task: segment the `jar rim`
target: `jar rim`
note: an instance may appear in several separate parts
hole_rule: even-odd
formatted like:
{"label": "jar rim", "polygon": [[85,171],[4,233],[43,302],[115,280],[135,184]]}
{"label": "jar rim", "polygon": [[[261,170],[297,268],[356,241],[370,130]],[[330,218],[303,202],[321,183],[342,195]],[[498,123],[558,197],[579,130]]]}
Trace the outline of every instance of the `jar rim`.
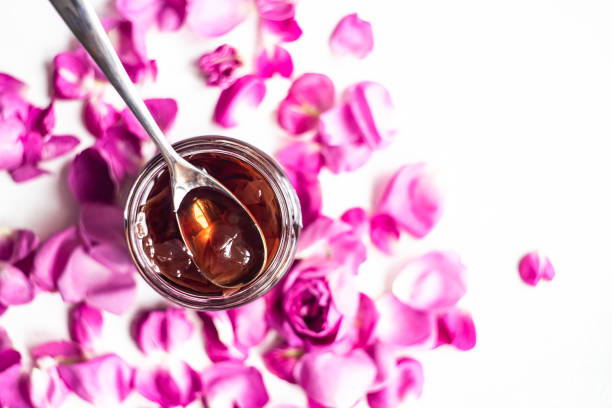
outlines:
{"label": "jar rim", "polygon": [[269,291],[288,271],[293,261],[297,246],[297,239],[302,226],[300,205],[295,190],[280,165],[269,155],[248,143],[229,137],[214,135],[208,135],[186,139],[172,145],[179,154],[186,155],[201,153],[215,153],[227,155],[243,161],[263,176],[273,190],[280,209],[281,217],[281,235],[278,250],[267,267],[254,281],[232,293],[225,295],[204,295],[182,289],[176,284],[171,282],[153,269],[152,263],[145,255],[136,226],[139,210],[148,197],[156,177],[167,167],[162,157],[158,153],[145,165],[134,182],[129,192],[125,208],[124,217],[125,234],[129,250],[136,267],[142,277],[154,290],[167,299],[182,306],[202,310],[220,310],[239,306],[254,300]]}

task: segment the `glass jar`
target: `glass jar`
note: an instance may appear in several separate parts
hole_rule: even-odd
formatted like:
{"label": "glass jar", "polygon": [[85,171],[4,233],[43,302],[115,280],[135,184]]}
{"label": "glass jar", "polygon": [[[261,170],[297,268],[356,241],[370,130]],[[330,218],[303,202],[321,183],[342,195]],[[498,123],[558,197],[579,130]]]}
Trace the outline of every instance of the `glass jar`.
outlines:
{"label": "glass jar", "polygon": [[271,289],[284,275],[292,264],[301,227],[301,215],[299,203],[296,193],[279,164],[270,156],[249,144],[239,140],[220,136],[204,136],[189,139],[176,143],[174,147],[178,153],[185,157],[201,153],[208,153],[224,155],[239,160],[259,173],[271,188],[280,209],[280,238],[277,251],[263,272],[252,282],[231,293],[220,295],[203,294],[188,290],[165,277],[146,254],[142,240],[145,236],[147,226],[144,213],[140,211],[147,200],[156,180],[167,167],[160,155],[155,156],[142,170],[134,183],[128,196],[125,211],[125,228],[128,246],[132,257],[138,270],[147,283],[161,295],[171,301],[186,307],[203,310],[220,310],[240,306],[261,296]]}

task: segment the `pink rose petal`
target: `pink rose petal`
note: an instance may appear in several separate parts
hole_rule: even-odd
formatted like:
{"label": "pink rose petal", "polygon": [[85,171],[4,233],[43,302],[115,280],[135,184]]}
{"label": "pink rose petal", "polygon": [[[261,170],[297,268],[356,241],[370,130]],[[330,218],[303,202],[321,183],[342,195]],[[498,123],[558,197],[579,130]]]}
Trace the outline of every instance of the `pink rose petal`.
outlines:
{"label": "pink rose petal", "polygon": [[317,403],[330,407],[351,407],[364,397],[366,390],[373,384],[376,373],[376,368],[371,358],[362,350],[356,349],[344,355],[338,355],[328,351],[317,353],[309,353],[303,356],[296,368],[296,376],[298,383],[304,390],[308,397]]}
{"label": "pink rose petal", "polygon": [[427,174],[425,164],[409,164],[400,168],[387,185],[380,202],[377,206],[376,214],[386,214],[394,219],[398,227],[406,231],[417,238],[422,238],[430,232],[440,219],[442,212],[441,198],[431,179]]}
{"label": "pink rose petal", "polygon": [[54,93],[57,98],[70,99],[78,99],[86,97],[90,95],[92,91],[94,82],[94,71],[89,61],[83,52],[78,51],[76,52],[66,52],[56,55],[53,61],[53,71]]}
{"label": "pink rose petal", "polygon": [[93,148],[88,148],[77,155],[71,164],[68,181],[71,190],[76,199],[81,202],[110,202],[114,200],[116,192],[116,184],[112,177],[109,165],[97,149]]}
{"label": "pink rose petal", "polygon": [[193,324],[188,320],[184,310],[180,309],[169,308],[165,310],[155,310],[147,312],[137,324],[135,336],[138,346],[143,353],[149,354],[157,350],[163,350],[167,352],[171,352],[180,346],[192,336],[193,330]]}
{"label": "pink rose petal", "polygon": [[397,360],[392,372],[383,387],[379,390],[374,392],[368,393],[367,398],[368,403],[371,408],[389,408],[400,407],[403,400],[408,394],[412,394],[419,398],[422,392],[424,378],[422,365],[416,360],[405,357]]}
{"label": "pink rose petal", "polygon": [[16,78],[4,73],[0,73],[0,93],[21,93],[24,89],[26,85],[23,82]]}
{"label": "pink rose petal", "polygon": [[248,350],[240,344],[235,341],[235,337],[230,319],[226,312],[216,312],[212,313],[199,313],[198,315],[202,323],[205,350],[209,358],[212,362],[235,361],[244,361],[248,356]]}
{"label": "pink rose petal", "polygon": [[283,166],[284,168],[293,172],[299,172],[318,175],[323,165],[323,158],[322,158],[318,148],[315,144],[303,142],[296,142],[287,146],[277,153],[276,157]]}
{"label": "pink rose petal", "polygon": [[21,361],[21,355],[16,350],[8,349],[0,352],[0,406],[11,408],[32,408],[27,397],[27,385],[23,380],[21,373],[22,364]]}
{"label": "pink rose petal", "polygon": [[294,17],[295,13],[295,0],[255,0],[260,17],[267,20],[280,21],[286,20]]}
{"label": "pink rose petal", "polygon": [[163,408],[167,407],[184,406],[188,405],[198,397],[201,391],[202,387],[200,375],[193,370],[189,365],[181,361],[172,363],[169,367],[142,367],[137,370],[134,379],[134,387],[136,391],[149,400],[158,404]]}
{"label": "pink rose petal", "polygon": [[32,281],[41,289],[49,291],[55,290],[57,286],[57,281],[64,270],[68,260],[73,251],[81,242],[75,227],[69,227],[68,229],[59,232],[50,237],[41,247],[35,256],[33,272],[31,276]]}
{"label": "pink rose petal", "polygon": [[370,219],[370,237],[373,244],[384,253],[391,255],[393,252],[393,244],[397,242],[400,238],[400,232],[394,218],[386,214],[377,214]]}
{"label": "pink rose petal", "polygon": [[68,388],[84,400],[98,406],[116,406],[124,400],[128,396],[132,389],[133,369],[123,360],[118,356],[114,354],[107,354],[81,363],[58,365],[58,371],[60,376]]}
{"label": "pink rose petal", "polygon": [[30,373],[29,382],[29,398],[33,406],[40,408],[60,408],[70,392],[60,377],[56,366],[42,368],[34,367]]}
{"label": "pink rose petal", "polygon": [[376,300],[376,306],[380,316],[375,331],[375,335],[383,342],[391,345],[402,346],[409,346],[423,343],[430,338],[434,329],[434,321],[433,316],[426,312],[415,310],[401,302],[391,294],[387,294]]}
{"label": "pink rose petal", "polygon": [[82,303],[73,308],[70,313],[69,324],[69,331],[71,339],[79,344],[86,349],[93,350],[96,341],[98,340],[102,333],[103,319],[102,313],[97,309]]}
{"label": "pink rose petal", "polygon": [[127,19],[139,25],[147,28],[156,23],[160,29],[173,31],[179,29],[185,21],[187,2],[186,0],[116,0],[116,9]]}
{"label": "pink rose petal", "polygon": [[111,178],[119,184],[127,174],[136,174],[143,164],[143,157],[141,149],[142,140],[129,131],[123,125],[113,125],[107,129],[103,137],[99,138],[96,143],[95,147],[107,163],[110,169]]}
{"label": "pink rose petal", "polygon": [[155,80],[157,73],[157,66],[155,60],[150,60],[147,56],[145,37],[146,31],[144,27],[127,20],[111,19],[107,19],[103,22],[111,38],[116,39],[114,46],[118,53],[121,61],[132,81],[137,83],[149,78]]}
{"label": "pink rose petal", "polygon": [[205,406],[219,408],[263,408],[266,404],[270,400],[261,375],[254,367],[246,367],[239,363],[229,362],[221,362],[213,365],[205,369],[201,379],[203,379],[204,399]]}
{"label": "pink rose petal", "polygon": [[447,344],[451,345],[460,350],[466,351],[472,349],[476,343],[476,332],[474,323],[470,314],[456,309],[451,309],[438,317],[437,322],[437,337],[436,346]]}
{"label": "pink rose petal", "polygon": [[358,126],[363,141],[373,149],[379,149],[385,147],[391,142],[397,131],[395,127],[394,112],[394,107],[388,91],[380,84],[366,81],[358,83],[348,88],[345,92],[344,98],[349,104],[352,115]]}
{"label": "pink rose petal", "polygon": [[[175,120],[177,114],[178,108],[177,102],[173,99],[169,98],[144,99],[145,104],[158,124],[162,132],[166,133],[171,127]],[[150,138],[130,110],[126,108],[120,113],[126,125],[127,129],[140,139],[147,140]]]}
{"label": "pink rose petal", "polygon": [[189,5],[188,10],[187,24],[196,32],[205,37],[218,37],[230,31],[246,19],[252,7],[250,0],[192,0]]}
{"label": "pink rose petal", "polygon": [[41,160],[47,160],[55,158],[63,155],[73,150],[79,144],[79,140],[77,137],[70,135],[61,135],[63,136],[51,135],[49,139],[45,141],[42,147],[41,156]]}
{"label": "pink rose petal", "polygon": [[[25,131],[25,127],[22,121],[17,118],[9,118],[5,120],[0,120],[0,170],[9,170],[18,167],[22,162],[24,154],[24,147],[21,138]],[[0,115],[2,108],[0,104]]]}
{"label": "pink rose petal", "polygon": [[30,352],[33,358],[38,359],[46,357],[50,357],[57,360],[73,360],[82,358],[82,349],[78,344],[71,341],[62,340],[60,341],[53,341],[40,344],[32,348]]}
{"label": "pink rose petal", "polygon": [[289,78],[293,71],[293,62],[291,56],[287,50],[277,45],[275,45],[272,51],[265,48],[261,50],[255,61],[255,70],[258,75],[263,78],[269,78],[278,73],[281,77]]}
{"label": "pink rose petal", "polygon": [[198,61],[198,66],[206,78],[206,84],[212,86],[217,86],[226,87],[231,84],[234,80],[235,71],[243,65],[241,60],[238,56],[237,49],[224,43],[213,51],[203,54]]}
{"label": "pink rose petal", "polygon": [[125,245],[124,222],[123,210],[117,206],[100,203],[83,203],[79,219],[79,230],[84,240],[88,246],[92,246],[103,243],[121,245]]}
{"label": "pink rose petal", "polygon": [[532,286],[536,286],[541,278],[550,281],[554,278],[555,274],[554,268],[549,258],[541,255],[536,251],[525,254],[521,259],[518,266],[519,275],[525,283]]}
{"label": "pink rose petal", "polygon": [[288,92],[287,96],[281,103],[278,110],[278,121],[281,126],[290,133],[296,135],[315,128],[317,126],[319,115],[328,110],[333,106],[334,100],[334,87],[332,81],[326,76],[322,74],[306,73],[295,80]]}
{"label": "pink rose petal", "polygon": [[302,29],[294,18],[290,18],[283,20],[273,20],[263,19],[261,23],[263,28],[265,32],[274,36],[278,38],[279,41],[286,42],[291,42],[295,41],[301,37],[302,33]]}
{"label": "pink rose petal", "polygon": [[4,262],[13,264],[24,259],[33,253],[33,252],[39,245],[40,241],[37,235],[32,231],[24,229],[17,229],[6,235],[0,234],[0,262]]}
{"label": "pink rose petal", "polygon": [[359,297],[359,306],[355,318],[354,323],[356,330],[356,345],[364,347],[370,344],[374,340],[374,336],[379,317],[379,313],[373,300],[368,296],[360,292]]}
{"label": "pink rose petal", "polygon": [[268,331],[268,325],[265,319],[266,315],[266,302],[261,298],[240,307],[227,310],[228,316],[232,324],[234,334],[236,342],[246,348],[254,347],[261,343],[265,337]]}
{"label": "pink rose petal", "polygon": [[300,358],[304,355],[304,351],[302,349],[298,348],[283,346],[285,347],[275,347],[265,352],[262,356],[263,361],[267,369],[272,373],[284,380],[292,383],[296,382],[294,375],[295,367]]}
{"label": "pink rose petal", "polygon": [[30,281],[21,270],[7,263],[0,262],[0,303],[8,306],[11,305],[18,305],[30,302],[34,297],[34,289]]}
{"label": "pink rose petal", "polygon": [[361,235],[367,231],[368,227],[368,216],[366,212],[363,208],[359,207],[355,207],[345,211],[341,216],[340,220],[349,225],[353,228],[357,235]]}
{"label": "pink rose petal", "polygon": [[111,105],[105,102],[100,98],[88,99],[83,108],[83,121],[88,131],[97,138],[99,138],[103,136],[108,128],[109,128],[119,120],[120,116],[119,112]]}
{"label": "pink rose petal", "polygon": [[10,171],[10,174],[13,181],[17,183],[28,181],[43,175],[49,174],[49,172],[45,170],[41,169],[34,165],[27,164],[19,167]]}
{"label": "pink rose petal", "polygon": [[330,39],[330,46],[333,52],[340,55],[350,55],[359,58],[364,58],[372,51],[374,43],[371,24],[368,22],[359,18],[355,12],[346,16],[341,19],[335,28]]}
{"label": "pink rose petal", "polygon": [[[9,337],[7,332],[1,326],[0,329],[0,351],[4,351],[4,350],[12,348],[12,343]],[[0,74],[0,82],[2,78]]]}
{"label": "pink rose petal", "polygon": [[237,126],[238,122],[260,105],[266,93],[266,88],[262,79],[254,75],[247,75],[238,79],[229,87],[222,91],[215,108],[213,118],[215,122],[222,126],[227,128]]}
{"label": "pink rose petal", "polygon": [[395,279],[392,286],[392,291],[396,298],[412,308],[420,310],[436,310],[454,306],[465,293],[467,289],[465,268],[457,254],[449,252],[432,251],[408,263],[402,270]]}

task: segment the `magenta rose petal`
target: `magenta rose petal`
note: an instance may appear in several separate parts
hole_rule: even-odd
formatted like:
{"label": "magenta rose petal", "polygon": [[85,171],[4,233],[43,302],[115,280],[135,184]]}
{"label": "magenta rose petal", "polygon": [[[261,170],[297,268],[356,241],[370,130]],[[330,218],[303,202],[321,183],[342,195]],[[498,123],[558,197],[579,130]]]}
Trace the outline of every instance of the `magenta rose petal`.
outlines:
{"label": "magenta rose petal", "polygon": [[437,321],[437,337],[436,346],[447,344],[451,345],[460,350],[466,351],[472,349],[476,343],[476,332],[474,323],[470,314],[456,309],[451,309],[438,316]]}
{"label": "magenta rose petal", "polygon": [[[24,147],[21,138],[25,131],[24,123],[19,118],[8,118],[4,120],[0,120],[0,169],[7,170],[17,168],[22,162],[24,154]],[[2,109],[1,104],[0,109]]]}
{"label": "magenta rose petal", "polygon": [[387,294],[376,300],[376,306],[380,316],[376,327],[375,334],[382,342],[392,345],[401,346],[408,346],[425,343],[431,336],[434,329],[434,318],[430,313],[416,310],[404,304],[391,294]]}
{"label": "magenta rose petal", "polygon": [[359,297],[359,304],[355,318],[355,326],[357,330],[356,343],[359,346],[365,347],[373,341],[376,327],[379,317],[379,313],[373,300],[368,296],[360,292]]}
{"label": "magenta rose petal", "polygon": [[396,361],[391,374],[382,388],[374,392],[368,393],[367,398],[368,403],[371,408],[391,408],[401,406],[401,403],[408,394],[413,394],[417,399],[421,395],[423,386],[424,378],[422,365],[416,360],[404,357]]}
{"label": "magenta rose petal", "polygon": [[240,307],[227,310],[228,316],[232,324],[235,338],[237,343],[246,348],[254,347],[262,342],[268,331],[268,325],[265,319],[266,315],[266,304],[263,298],[259,298]]}
{"label": "magenta rose petal", "polygon": [[[1,326],[0,329],[0,351],[4,351],[4,350],[12,348],[12,343],[9,337],[7,332]],[[1,81],[1,77],[0,75],[0,79]]]}
{"label": "magenta rose petal", "polygon": [[[178,104],[174,99],[168,98],[155,98],[144,100],[145,104],[149,110],[162,131],[163,132],[167,132],[171,127],[175,120],[178,109]],[[150,138],[130,110],[126,108],[120,113],[125,123],[128,130],[142,140],[147,140]]]}
{"label": "magenta rose petal", "polygon": [[519,275],[524,282],[529,285],[534,286],[542,279],[548,280],[549,281],[553,279],[555,275],[555,270],[549,258],[541,255],[536,251],[525,254],[521,259],[518,266]]}
{"label": "magenta rose petal", "polygon": [[22,260],[31,254],[39,246],[40,242],[39,238],[33,231],[24,229],[17,229],[6,235],[0,234],[0,262],[4,262],[12,264]]}
{"label": "magenta rose petal", "polygon": [[319,173],[323,165],[323,158],[322,158],[318,148],[314,143],[296,142],[287,146],[279,152],[278,152],[276,156],[279,161],[285,168],[294,172],[301,172],[316,175]]}
{"label": "magenta rose petal", "polygon": [[340,220],[349,225],[353,228],[357,235],[361,235],[368,230],[368,216],[366,212],[363,208],[359,207],[355,207],[347,210],[341,215]]}
{"label": "magenta rose petal", "polygon": [[188,405],[198,397],[202,389],[202,385],[200,375],[193,370],[189,365],[181,361],[171,362],[170,367],[142,367],[136,370],[134,381],[134,387],[136,391],[149,400],[158,404],[162,407],[167,407],[184,406]]}
{"label": "magenta rose petal", "polygon": [[339,55],[350,55],[357,58],[365,58],[373,50],[374,42],[371,24],[364,20],[360,19],[356,13],[345,16],[341,19],[335,28],[330,39],[330,46],[333,52]]}
{"label": "magenta rose petal", "polygon": [[65,360],[80,359],[82,356],[82,348],[76,343],[71,341],[61,340],[59,341],[52,341],[40,344],[32,348],[30,352],[33,358],[38,359],[46,357],[50,357],[56,359],[67,359]]}
{"label": "magenta rose petal", "polygon": [[408,263],[397,276],[392,285],[392,291],[396,298],[412,308],[420,310],[436,310],[454,306],[466,292],[467,288],[465,267],[457,254],[449,252],[432,251]]}
{"label": "magenta rose petal", "polygon": [[253,367],[246,367],[239,363],[229,362],[221,362],[213,365],[205,369],[201,379],[203,379],[204,399],[205,406],[220,408],[233,408],[237,407],[246,408],[262,408],[268,403],[269,397],[261,375],[257,369]]}
{"label": "magenta rose petal", "polygon": [[49,139],[45,141],[42,147],[41,156],[41,160],[47,160],[55,158],[63,155],[73,150],[79,144],[79,140],[77,137],[70,135],[64,135],[60,136],[52,135]]}
{"label": "magenta rose petal", "polygon": [[295,17],[295,0],[256,0],[256,4],[260,17],[267,20],[278,21],[283,21]]}
{"label": "magenta rose petal", "polygon": [[116,192],[116,186],[111,174],[110,167],[96,148],[88,148],[77,155],[71,165],[68,180],[70,188],[73,194],[78,201],[83,202],[93,201],[94,202],[113,202]]}
{"label": "magenta rose petal", "polygon": [[272,51],[265,48],[261,50],[255,61],[255,68],[257,75],[263,78],[269,78],[278,73],[281,77],[289,78],[293,71],[293,63],[292,58],[288,51],[278,45],[275,45]]}
{"label": "magenta rose petal", "polygon": [[56,55],[53,61],[53,73],[54,93],[55,97],[65,99],[79,99],[90,95],[94,79],[94,71],[84,53],[78,52],[66,52]]}
{"label": "magenta rose petal", "polygon": [[23,82],[16,78],[10,75],[4,73],[0,73],[0,93],[7,93],[18,94],[22,92],[26,86]]}
{"label": "magenta rose petal", "polygon": [[280,378],[291,383],[295,383],[296,381],[294,375],[295,367],[300,358],[304,355],[304,351],[302,349],[298,348],[283,346],[270,349],[262,355],[263,362],[268,370]]}
{"label": "magenta rose petal", "polygon": [[0,351],[0,391],[0,406],[12,408],[31,408],[27,395],[27,389],[21,373],[22,366],[21,355],[16,350],[10,349]]}
{"label": "magenta rose petal", "polygon": [[332,108],[334,101],[334,87],[332,81],[326,76],[322,74],[306,73],[295,80],[288,92],[287,96],[281,103],[279,107],[277,116],[279,124],[290,133],[297,135],[309,130],[313,129],[317,126],[319,115]]}
{"label": "magenta rose petal", "polygon": [[131,274],[120,273],[114,276],[102,285],[95,286],[88,291],[86,301],[89,305],[109,312],[118,315],[125,313],[131,307],[135,300],[136,296],[136,282]]}
{"label": "magenta rose petal", "polygon": [[263,19],[261,23],[265,32],[274,36],[280,41],[285,42],[293,42],[300,38],[303,32],[297,21],[293,18],[282,20],[273,20]]}
{"label": "magenta rose petal", "polygon": [[222,126],[227,128],[236,126],[241,119],[250,113],[261,104],[266,92],[266,88],[262,79],[254,75],[247,75],[238,79],[229,87],[222,91],[214,111],[213,118],[215,122]]}
{"label": "magenta rose petal", "polygon": [[196,32],[205,37],[218,37],[230,31],[246,19],[251,9],[251,0],[192,0],[189,5],[188,10],[187,24]]}
{"label": "magenta rose petal", "polygon": [[116,244],[99,244],[89,249],[89,253],[91,257],[103,265],[116,273],[130,275],[136,272],[135,266],[129,252],[124,243],[120,243]]}
{"label": "magenta rose petal", "polygon": [[161,350],[169,352],[174,350],[190,338],[193,333],[193,324],[188,319],[183,309],[169,308],[165,310],[155,310],[149,311],[137,325],[135,336],[138,346],[143,353],[149,354],[157,350]]}
{"label": "magenta rose petal", "polygon": [[322,405],[332,407],[351,407],[364,397],[367,390],[373,383],[376,375],[376,367],[371,358],[362,350],[356,349],[344,355],[339,355],[329,351],[314,353],[309,353],[303,356],[296,368],[296,376],[298,383],[304,390],[309,398]]}
{"label": "magenta rose petal", "polygon": [[58,371],[60,376],[68,388],[84,400],[98,406],[116,406],[124,400],[132,390],[133,374],[133,369],[125,361],[115,354],[107,354],[84,362],[71,364],[63,364],[58,366]]}
{"label": "magenta rose petal", "polygon": [[370,238],[373,244],[384,253],[391,255],[393,252],[393,246],[400,238],[400,232],[394,218],[386,214],[377,214],[370,219]]}
{"label": "magenta rose petal", "polygon": [[83,203],[79,219],[79,226],[81,234],[85,242],[90,246],[102,243],[107,243],[120,245],[125,243],[123,210],[117,206],[100,203]]}
{"label": "magenta rose petal", "polygon": [[57,281],[62,273],[72,252],[80,243],[76,227],[69,227],[68,229],[59,232],[50,237],[41,247],[34,258],[34,267],[31,279],[39,288],[49,291],[55,290],[57,286]]}
{"label": "magenta rose petal", "polygon": [[93,99],[88,99],[83,108],[83,121],[88,131],[97,138],[99,138],[103,136],[108,128],[109,128],[119,120],[120,116],[119,112],[110,104],[103,101],[102,98],[91,98]]}
{"label": "magenta rose petal", "polygon": [[204,347],[207,354],[211,361],[215,362],[230,361],[244,361],[248,356],[248,350],[240,344],[236,342],[235,334],[227,312],[223,311],[218,312],[200,313],[198,315],[202,323],[202,327],[204,340]]}
{"label": "magenta rose petal", "polygon": [[142,141],[124,126],[120,125],[113,125],[107,129],[103,137],[99,138],[96,142],[95,147],[107,163],[110,170],[111,179],[118,183],[122,182],[126,174],[135,174],[141,167],[143,157],[141,147]]}
{"label": "magenta rose petal", "polygon": [[218,86],[225,87],[231,84],[234,80],[235,71],[242,66],[242,62],[238,56],[237,50],[227,44],[223,44],[214,50],[204,54],[198,59],[198,66],[206,78],[206,84],[212,86]]}
{"label": "magenta rose petal", "polygon": [[18,305],[30,302],[34,297],[34,288],[27,276],[19,269],[9,264],[0,262],[0,303],[8,306],[11,305]]}
{"label": "magenta rose petal", "polygon": [[386,214],[394,219],[398,227],[406,231],[418,239],[427,235],[438,222],[442,214],[442,200],[432,180],[427,174],[424,164],[409,164],[400,168],[387,185],[380,202],[377,206],[376,214]]}
{"label": "magenta rose petal", "polygon": [[147,78],[155,79],[157,75],[157,66],[155,60],[150,60],[147,56],[145,36],[146,32],[145,27],[127,20],[108,18],[103,23],[110,37],[116,40],[114,45],[116,50],[123,65],[133,82],[138,83]]}
{"label": "magenta rose petal", "polygon": [[49,172],[43,169],[41,169],[34,165],[24,165],[10,171],[11,177],[14,182],[19,183],[28,181],[43,175],[49,174]]}
{"label": "magenta rose petal", "polygon": [[71,339],[79,344],[86,349],[93,350],[95,343],[102,334],[103,318],[101,311],[86,304],[82,303],[71,310],[69,320],[69,331]]}

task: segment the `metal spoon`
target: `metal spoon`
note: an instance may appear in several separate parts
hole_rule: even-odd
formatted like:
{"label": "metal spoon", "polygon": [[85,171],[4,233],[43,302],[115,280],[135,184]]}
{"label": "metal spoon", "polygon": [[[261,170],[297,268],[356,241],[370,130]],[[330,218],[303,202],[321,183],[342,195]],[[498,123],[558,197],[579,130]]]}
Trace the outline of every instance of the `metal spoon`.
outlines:
{"label": "metal spoon", "polygon": [[[226,188],[203,169],[197,168],[181,157],[168,142],[143,101],[138,95],[134,85],[127,74],[91,4],[86,0],[49,0],[75,36],[85,48],[133,113],[158,148],[168,167],[171,183],[174,209],[183,239],[192,253],[192,258],[205,277],[219,286],[229,288],[239,287],[254,279],[264,269],[267,256],[267,250],[263,234],[258,224],[245,206]],[[193,215],[202,224],[202,228],[210,227],[209,222],[224,222],[219,217],[224,211],[240,215],[231,219],[240,218],[240,226],[237,222],[234,229],[240,228],[244,236],[241,242],[245,242],[244,237],[256,238],[249,240],[249,251],[239,262],[250,264],[244,275],[232,273],[227,276],[222,271],[211,271],[209,256],[206,268],[198,263],[198,254],[194,253],[194,241],[198,231],[185,232],[185,219],[181,220],[179,216],[179,210],[186,196],[192,201],[197,193],[212,199],[206,201],[205,205],[199,204]],[[226,252],[238,244],[230,240],[222,249]],[[218,208],[220,202],[227,208]],[[202,223],[202,216],[206,217]],[[189,211],[180,211],[185,214]],[[204,210],[210,210],[210,214]]]}

